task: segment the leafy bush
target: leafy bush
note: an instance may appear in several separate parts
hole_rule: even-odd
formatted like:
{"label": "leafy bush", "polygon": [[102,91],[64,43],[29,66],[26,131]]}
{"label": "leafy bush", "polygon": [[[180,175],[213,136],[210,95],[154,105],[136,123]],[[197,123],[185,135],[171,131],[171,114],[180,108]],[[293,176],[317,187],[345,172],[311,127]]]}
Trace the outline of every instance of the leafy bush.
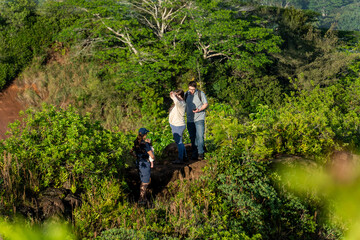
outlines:
{"label": "leafy bush", "polygon": [[294,91],[290,96],[286,96],[284,103],[280,108],[276,110],[272,109],[265,105],[258,105],[257,112],[250,115],[251,120],[242,124],[234,116],[235,112],[231,107],[220,104],[216,104],[212,107],[208,117],[208,141],[214,142],[217,147],[222,146],[230,146],[234,148],[234,155],[240,155],[244,154],[249,159],[254,157],[258,159],[268,158],[278,153],[295,154],[320,158],[333,150],[345,147],[353,149],[360,145],[358,127],[360,123],[360,118],[357,105],[360,96],[357,91],[359,82],[358,78],[349,78],[345,84],[340,84],[322,89],[318,87],[311,91],[300,91],[297,96]]}
{"label": "leafy bush", "polygon": [[[274,132],[275,136],[280,137],[278,148],[280,152],[297,153],[308,155],[320,155],[330,151],[336,148],[347,147],[353,148],[359,145],[358,127],[360,121],[360,117],[357,111],[348,105],[346,99],[350,96],[347,94],[353,95],[352,101],[358,101],[358,96],[354,96],[352,91],[342,91],[348,87],[337,83],[337,85],[323,89],[317,88],[310,92],[303,92],[297,97],[287,98],[287,102],[283,108],[279,109],[279,121],[274,126],[274,130],[279,132]],[[353,81],[351,86],[355,87],[357,81]]]}
{"label": "leafy bush", "polygon": [[[127,145],[126,137],[122,134],[118,132],[112,132],[104,129],[99,122],[92,122],[89,115],[83,116],[78,115],[72,107],[57,110],[54,106],[44,105],[42,111],[36,112],[30,109],[25,114],[22,119],[10,124],[9,138],[1,142],[0,151],[5,156],[10,154],[12,161],[9,163],[5,162],[5,158],[1,160],[2,166],[8,166],[8,173],[13,179],[9,186],[23,186],[33,193],[37,193],[48,187],[63,187],[70,189],[74,192],[80,192],[86,189],[90,189],[93,185],[113,176],[119,177],[119,173],[124,166],[123,152]],[[3,179],[8,179],[4,175]],[[9,191],[16,189],[6,189]]]}
{"label": "leafy bush", "polygon": [[225,205],[229,207],[228,215],[230,224],[235,227],[243,229],[249,235],[259,233],[265,239],[296,239],[300,237],[303,239],[313,239],[313,235],[317,228],[317,223],[314,218],[314,202],[312,208],[309,201],[296,197],[280,188],[275,188],[276,185],[274,181],[277,177],[276,173],[271,173],[268,163],[262,162],[250,161],[240,164],[236,161],[236,156],[233,162],[224,172],[219,172],[216,180],[220,183],[217,187],[223,200]]}
{"label": "leafy bush", "polygon": [[82,205],[74,209],[75,232],[79,238],[79,236],[83,237],[92,238],[96,237],[102,231],[118,225],[118,220],[122,210],[130,206],[122,201],[126,198],[123,191],[125,183],[122,182],[116,179],[104,179],[99,183],[95,183],[81,195],[82,199]]}
{"label": "leafy bush", "polygon": [[150,232],[146,232],[138,231],[130,229],[119,228],[114,229],[116,228],[102,232],[100,236],[95,239],[98,240],[115,240],[119,239],[130,240],[134,239],[145,240],[156,239],[155,234]]}

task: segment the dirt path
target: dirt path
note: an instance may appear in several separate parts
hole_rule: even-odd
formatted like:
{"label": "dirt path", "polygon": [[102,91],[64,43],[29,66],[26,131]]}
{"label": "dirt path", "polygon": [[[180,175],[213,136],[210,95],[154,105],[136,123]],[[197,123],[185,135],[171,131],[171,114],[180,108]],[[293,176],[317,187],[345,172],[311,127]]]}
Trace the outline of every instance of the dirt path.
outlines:
{"label": "dirt path", "polygon": [[[168,187],[172,184],[178,181],[189,180],[195,180],[200,178],[204,174],[202,169],[207,165],[207,160],[195,161],[192,160],[183,164],[173,164],[169,162],[165,162],[157,165],[151,170],[151,183],[149,187],[148,195],[148,199],[163,198],[167,198],[169,194]],[[130,191],[128,196],[130,201],[133,202],[137,201],[139,195],[140,181],[138,171],[134,168],[128,168],[125,174],[125,180],[127,183]]]}
{"label": "dirt path", "polygon": [[[182,164],[172,164],[172,161],[177,158],[177,147],[175,143],[170,143],[164,150],[160,159],[160,163],[156,163],[154,167],[151,171],[151,183],[149,189],[149,199],[160,197],[166,197],[168,194],[168,188],[169,184],[173,183],[179,180],[181,181],[186,180],[194,180],[199,179],[199,177],[203,175],[203,169],[207,164],[207,160],[190,160]],[[137,170],[134,166],[130,168],[126,169],[125,175],[125,179],[128,185],[130,191],[129,196],[130,201],[135,201],[138,199],[140,183],[139,175]],[[191,155],[191,144],[185,144],[188,155]]]}
{"label": "dirt path", "polygon": [[19,119],[19,113],[21,110],[25,110],[25,106],[20,103],[17,98],[18,88],[14,83],[7,88],[1,92],[0,93],[0,139],[4,139],[7,137],[5,134],[8,129],[7,127],[9,123],[13,122],[17,119]]}

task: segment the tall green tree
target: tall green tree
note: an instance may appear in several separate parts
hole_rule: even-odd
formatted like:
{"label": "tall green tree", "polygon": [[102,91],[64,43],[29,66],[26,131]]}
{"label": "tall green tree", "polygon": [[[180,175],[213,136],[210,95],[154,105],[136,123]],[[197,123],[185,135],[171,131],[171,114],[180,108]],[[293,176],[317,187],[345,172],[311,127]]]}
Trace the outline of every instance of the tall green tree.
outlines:
{"label": "tall green tree", "polygon": [[[188,9],[187,19],[177,32],[168,33],[170,37],[176,39],[176,46],[181,45],[189,46],[187,48],[192,50],[192,56],[197,56],[197,58],[192,60],[196,78],[207,85],[209,93],[215,97],[227,100],[237,105],[249,105],[250,97],[258,86],[255,82],[261,82],[253,79],[259,79],[266,71],[267,66],[271,63],[270,53],[279,52],[279,45],[282,43],[280,37],[275,35],[272,30],[263,26],[261,18],[249,19],[247,13],[239,12],[237,8],[233,8],[234,4],[228,1],[224,2],[215,1],[205,2],[197,1],[192,7]],[[194,67],[201,65],[197,69]]]}
{"label": "tall green tree", "polygon": [[[232,86],[253,84],[253,77],[256,76],[257,82],[252,88],[247,98],[251,97],[257,87],[273,84],[262,84],[260,79],[266,69],[272,61],[270,53],[279,52],[280,37],[273,34],[273,30],[267,28],[260,18],[248,19],[248,14],[239,12],[239,6],[232,1],[190,1],[185,2],[181,0],[151,2],[138,0],[118,3],[112,0],[85,2],[69,0],[62,3],[66,7],[82,13],[83,17],[59,35],[58,40],[62,42],[72,41],[75,46],[74,50],[90,59],[98,59],[103,66],[102,79],[105,75],[115,81],[117,91],[122,95],[131,90],[145,94],[135,95],[136,101],[144,103],[151,101],[157,103],[151,111],[161,114],[160,108],[165,108],[168,90],[185,85],[191,79],[196,79],[203,83],[210,96],[231,99],[243,99],[237,95],[246,92],[247,87],[242,88],[234,87],[243,90],[236,91],[228,90],[237,94],[231,96],[222,89],[228,87],[227,77],[233,78]],[[270,83],[274,78],[266,78]],[[267,93],[267,99],[271,98]]]}

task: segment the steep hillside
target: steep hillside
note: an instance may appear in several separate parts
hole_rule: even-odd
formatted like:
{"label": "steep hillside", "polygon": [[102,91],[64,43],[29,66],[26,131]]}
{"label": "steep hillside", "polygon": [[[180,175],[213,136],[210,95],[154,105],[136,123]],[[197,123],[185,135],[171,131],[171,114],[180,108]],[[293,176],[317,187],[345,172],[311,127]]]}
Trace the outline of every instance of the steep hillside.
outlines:
{"label": "steep hillside", "polygon": [[6,138],[5,132],[8,130],[7,125],[12,122],[19,118],[19,113],[20,111],[25,109],[25,106],[18,100],[17,95],[19,89],[18,88],[15,84],[13,84],[10,86],[2,92],[0,94],[0,139],[2,139]]}

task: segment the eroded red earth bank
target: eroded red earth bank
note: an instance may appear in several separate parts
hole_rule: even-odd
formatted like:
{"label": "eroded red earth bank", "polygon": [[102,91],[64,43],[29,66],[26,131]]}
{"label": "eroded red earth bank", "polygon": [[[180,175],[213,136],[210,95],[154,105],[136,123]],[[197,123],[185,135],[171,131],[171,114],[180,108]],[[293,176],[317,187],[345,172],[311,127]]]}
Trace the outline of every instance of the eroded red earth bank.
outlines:
{"label": "eroded red earth bank", "polygon": [[25,110],[25,106],[18,100],[17,94],[19,90],[17,86],[14,83],[7,88],[1,92],[0,93],[0,139],[4,139],[8,136],[5,135],[6,131],[8,131],[8,124],[15,121],[17,119],[19,119],[19,113],[21,110]]}

